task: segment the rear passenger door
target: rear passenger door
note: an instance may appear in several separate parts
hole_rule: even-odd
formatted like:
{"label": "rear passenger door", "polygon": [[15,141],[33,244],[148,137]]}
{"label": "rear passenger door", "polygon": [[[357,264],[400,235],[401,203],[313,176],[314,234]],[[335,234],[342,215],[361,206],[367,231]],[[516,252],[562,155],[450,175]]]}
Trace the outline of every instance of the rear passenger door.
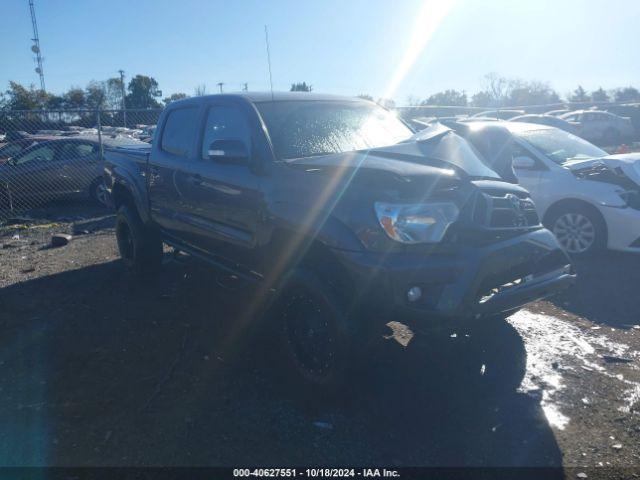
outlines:
{"label": "rear passenger door", "polygon": [[169,110],[164,120],[160,137],[153,147],[148,169],[148,183],[151,215],[154,221],[169,235],[176,236],[186,243],[191,244],[195,241],[196,232],[191,217],[191,207],[188,196],[189,187],[196,161],[196,140],[199,123],[200,107],[194,104]]}

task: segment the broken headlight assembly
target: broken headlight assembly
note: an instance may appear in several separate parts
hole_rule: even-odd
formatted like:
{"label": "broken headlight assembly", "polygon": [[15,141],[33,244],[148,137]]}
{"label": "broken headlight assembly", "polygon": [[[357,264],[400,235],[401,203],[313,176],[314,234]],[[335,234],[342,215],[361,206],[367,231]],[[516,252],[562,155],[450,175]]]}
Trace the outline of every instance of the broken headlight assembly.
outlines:
{"label": "broken headlight assembly", "polygon": [[640,210],[640,190],[632,190],[630,191],[617,191],[618,194],[622,199],[625,203],[625,205],[636,210]]}
{"label": "broken headlight assembly", "polygon": [[406,244],[437,243],[442,240],[449,226],[458,219],[459,208],[453,203],[447,202],[412,204],[396,204],[381,202],[376,202],[374,206],[379,223],[385,232],[391,239]]}

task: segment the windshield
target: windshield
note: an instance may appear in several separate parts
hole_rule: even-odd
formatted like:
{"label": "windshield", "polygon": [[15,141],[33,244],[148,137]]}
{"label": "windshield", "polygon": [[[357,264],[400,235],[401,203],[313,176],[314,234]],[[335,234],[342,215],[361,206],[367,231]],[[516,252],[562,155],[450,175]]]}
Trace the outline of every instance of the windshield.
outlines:
{"label": "windshield", "polygon": [[581,138],[561,130],[553,128],[551,129],[529,130],[516,133],[517,136],[523,139],[541,151],[549,158],[557,164],[561,164],[573,160],[584,160],[606,156],[608,154],[603,150]]}
{"label": "windshield", "polygon": [[410,137],[414,133],[393,114],[378,106],[361,102],[315,101],[258,102],[257,107],[268,129],[276,157],[281,160],[339,153],[391,145],[395,144]]}

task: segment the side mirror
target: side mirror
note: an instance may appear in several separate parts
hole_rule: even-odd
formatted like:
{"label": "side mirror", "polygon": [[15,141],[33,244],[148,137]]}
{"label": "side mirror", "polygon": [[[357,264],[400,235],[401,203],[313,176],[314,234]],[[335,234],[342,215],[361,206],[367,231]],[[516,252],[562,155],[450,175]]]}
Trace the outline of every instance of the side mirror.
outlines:
{"label": "side mirror", "polygon": [[226,139],[222,140],[217,140],[211,143],[208,150],[208,158],[215,161],[233,163],[244,163],[248,162],[249,156],[249,152],[247,147],[244,142],[238,139]]}
{"label": "side mirror", "polygon": [[536,166],[536,162],[533,158],[526,156],[518,156],[513,158],[512,164],[513,168],[518,169],[528,169],[528,170],[532,169]]}

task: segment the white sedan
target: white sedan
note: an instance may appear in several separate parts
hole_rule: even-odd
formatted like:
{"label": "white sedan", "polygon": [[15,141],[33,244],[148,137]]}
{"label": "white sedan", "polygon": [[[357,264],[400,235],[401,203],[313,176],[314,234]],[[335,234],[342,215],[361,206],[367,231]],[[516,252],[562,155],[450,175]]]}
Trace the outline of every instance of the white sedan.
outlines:
{"label": "white sedan", "polygon": [[603,150],[581,138],[556,128],[536,124],[504,122],[474,122],[457,130],[474,145],[492,165],[502,165],[512,163],[518,182],[530,192],[543,222],[556,236],[568,253],[575,255],[589,254],[606,247],[613,250],[640,252],[640,154],[609,155]]}

